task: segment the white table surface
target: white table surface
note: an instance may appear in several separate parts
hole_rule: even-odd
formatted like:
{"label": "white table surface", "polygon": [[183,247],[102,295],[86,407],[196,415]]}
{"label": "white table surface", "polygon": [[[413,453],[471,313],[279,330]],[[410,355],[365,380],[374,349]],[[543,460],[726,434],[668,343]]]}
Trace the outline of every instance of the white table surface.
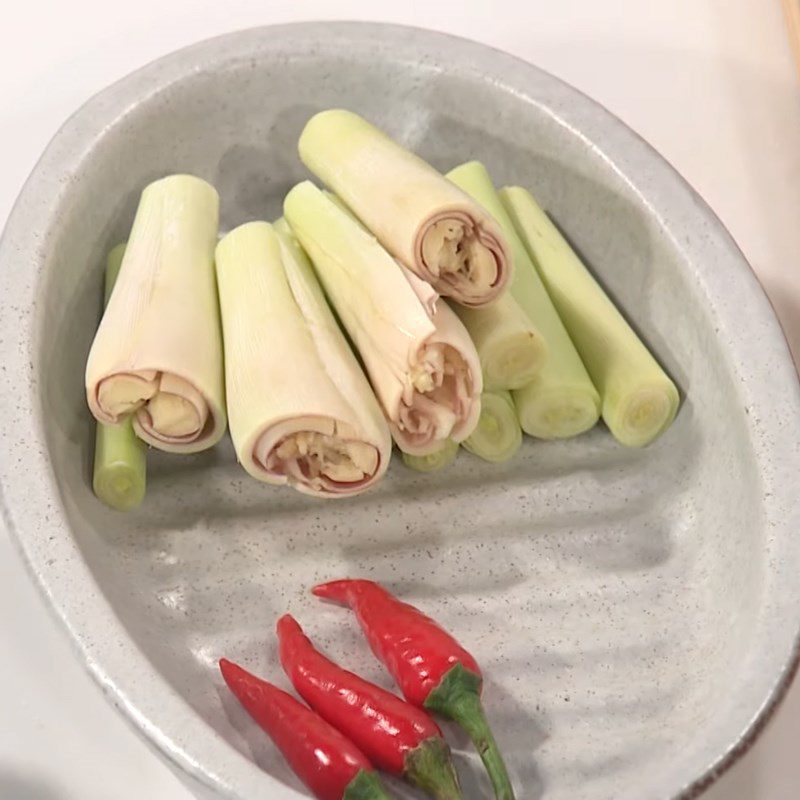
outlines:
{"label": "white table surface", "polygon": [[[279,21],[322,18],[393,20],[453,32],[506,49],[556,74],[603,103],[645,137],[683,173],[727,224],[762,280],[784,324],[796,354],[800,355],[800,84],[795,73],[778,0],[671,0],[654,4],[643,0],[539,0],[464,2],[299,1],[143,0],[119,3],[96,0],[20,0],[5,10],[0,38],[0,220],[4,220],[34,161],[63,120],[91,94],[146,62],[189,43],[230,30]],[[111,709],[75,659],[64,634],[51,619],[6,535],[0,532],[0,799],[5,800],[188,800],[189,794]],[[800,794],[800,688],[798,684],[754,749],[706,795],[711,800],[795,800]]]}

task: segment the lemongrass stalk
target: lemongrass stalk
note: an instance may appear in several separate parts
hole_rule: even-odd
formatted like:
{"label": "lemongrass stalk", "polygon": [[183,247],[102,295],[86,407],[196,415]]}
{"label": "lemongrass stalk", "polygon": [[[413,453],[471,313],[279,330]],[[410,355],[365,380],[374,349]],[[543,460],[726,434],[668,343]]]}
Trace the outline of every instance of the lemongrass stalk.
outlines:
{"label": "lemongrass stalk", "polygon": [[401,453],[404,464],[408,467],[414,470],[427,473],[441,470],[447,467],[454,462],[458,454],[459,444],[449,439],[443,442],[438,450],[427,455],[418,456],[407,453]]}
{"label": "lemongrass stalk", "polygon": [[402,147],[364,119],[349,111],[334,109],[318,113],[306,124],[299,141],[299,154],[306,166],[337,194],[391,254],[419,277],[432,284],[439,293],[465,305],[480,306],[490,303],[500,295],[511,277],[512,263],[502,232],[488,213],[422,159]]}
{"label": "lemongrass stalk", "polygon": [[480,418],[475,431],[462,444],[468,451],[487,461],[498,463],[511,459],[520,448],[522,441],[522,432],[511,395],[507,390],[498,392],[484,392],[482,396]]}
{"label": "lemongrass stalk", "polygon": [[271,484],[288,484],[304,493],[325,497],[352,495],[366,490],[384,475],[391,457],[391,438],[380,408],[367,381],[327,305],[312,268],[284,223],[251,222],[234,229],[221,240],[215,252],[224,335],[227,395],[231,434],[239,461],[251,476]]}
{"label": "lemongrass stalk", "polygon": [[486,168],[476,160],[462,165],[448,173],[448,178],[456,183],[485,207],[495,218],[503,230],[514,257],[515,272],[509,293],[538,328],[547,343],[549,356],[539,373],[523,387],[514,387],[513,398],[524,433],[543,439],[568,438],[582,433],[595,425],[600,416],[600,397],[536,269],[494,187]]}
{"label": "lemongrass stalk", "polygon": [[483,373],[485,389],[490,390],[518,389],[530,383],[541,371],[548,359],[548,347],[542,335],[510,294],[506,293],[488,307],[480,308],[460,307],[454,304],[452,308],[468,331],[478,353]]}
{"label": "lemongrass stalk", "polygon": [[286,219],[308,255],[331,302],[361,356],[399,448],[420,456],[436,451],[447,437],[459,441],[469,435],[477,421],[482,380],[477,355],[464,326],[444,303],[438,306],[432,318],[396,261],[360,224],[309,181],[293,187],[283,203]]}
{"label": "lemongrass stalk", "polygon": [[87,404],[98,421],[113,424],[132,413],[135,433],[154,447],[167,451],[185,453],[201,451],[214,445],[222,436],[226,426],[221,333],[213,260],[218,224],[218,197],[214,188],[201,179],[187,175],[174,175],[152,183],[143,191],[120,270],[116,286],[92,344],[86,368]]}
{"label": "lemongrass stalk", "polygon": [[[113,425],[97,422],[96,429],[93,474],[93,489],[96,496],[109,507],[122,511],[130,510],[140,505],[145,495],[146,481],[146,447],[133,431],[132,418],[128,417]],[[126,245],[123,243],[112,249],[108,255],[105,273],[104,306],[108,304],[122,261]]]}
{"label": "lemongrass stalk", "polygon": [[527,191],[517,186],[501,190],[500,196],[519,234],[536,265],[559,312],[602,398],[602,417],[616,439],[626,446],[637,447],[647,445],[667,429],[675,417],[679,404],[679,394],[677,388],[586,268],[549,218]]}
{"label": "lemongrass stalk", "polygon": [[[488,307],[480,308],[453,307],[474,341],[480,358],[486,390],[509,390],[521,388],[535,379],[548,361],[548,344],[536,325],[509,291]],[[491,214],[502,230],[503,220],[496,210],[499,203],[486,170],[477,162],[470,162],[452,170],[445,176],[474,199]],[[503,232],[514,256],[515,271],[511,287],[519,280],[516,274],[526,266],[518,262],[508,230]]]}
{"label": "lemongrass stalk", "polygon": [[[439,299],[439,295],[432,285],[423,280],[410,270],[404,266],[401,262],[397,262],[406,278],[430,317],[434,317]],[[368,230],[347,205],[343,202],[339,196],[327,190],[323,190],[323,194],[327,197],[347,214],[368,233]]]}

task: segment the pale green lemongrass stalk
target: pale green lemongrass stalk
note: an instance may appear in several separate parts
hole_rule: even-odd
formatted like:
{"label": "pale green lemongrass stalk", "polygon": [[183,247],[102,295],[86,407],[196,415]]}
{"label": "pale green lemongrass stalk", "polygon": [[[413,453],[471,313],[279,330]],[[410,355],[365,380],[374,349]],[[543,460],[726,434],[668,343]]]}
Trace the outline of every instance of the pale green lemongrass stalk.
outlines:
{"label": "pale green lemongrass stalk", "polygon": [[484,392],[481,401],[481,414],[476,429],[462,444],[468,451],[487,461],[497,463],[509,460],[516,454],[522,444],[522,432],[510,392],[505,391]]}
{"label": "pale green lemongrass stalk", "polygon": [[351,495],[366,490],[384,475],[391,457],[391,438],[381,410],[366,379],[337,324],[308,261],[284,221],[273,226],[265,222],[251,222],[234,229],[221,240],[215,251],[224,336],[228,411],[232,438],[240,464],[255,478],[272,484],[289,484],[303,493],[324,497]]}
{"label": "pale green lemongrass stalk", "polygon": [[486,211],[419,157],[404,148],[361,117],[347,110],[331,109],[317,114],[308,121],[301,135],[298,146],[300,157],[309,169],[337,194],[395,258],[441,293],[464,305],[481,306],[493,301],[501,294],[511,277],[512,263],[502,232]]}
{"label": "pale green lemongrass stalk", "polygon": [[[130,510],[140,505],[145,495],[146,483],[146,446],[134,433],[132,419],[128,416],[115,424],[97,422],[96,429],[93,474],[93,489],[96,496],[109,507],[122,511]],[[108,304],[122,261],[126,245],[123,243],[112,249],[108,256],[105,273],[104,305]]]}
{"label": "pale green lemongrass stalk", "polygon": [[218,196],[211,184],[190,175],[172,175],[148,185],[142,193],[116,285],[93,342],[86,368],[86,399],[97,421],[114,423],[132,413],[135,433],[153,446],[166,451],[184,453],[197,452],[213,446],[222,436],[226,426],[221,329],[213,259],[218,227]]}
{"label": "pale green lemongrass stalk", "polygon": [[680,400],[677,388],[580,260],[550,219],[526,190],[518,187],[501,189],[500,196],[526,248],[537,266],[556,307],[601,395],[603,419],[617,440],[626,446],[638,447],[647,445],[667,429],[676,415]]}
{"label": "pale green lemongrass stalk", "polygon": [[427,455],[418,456],[407,453],[401,453],[402,459],[405,465],[414,470],[427,473],[439,471],[447,467],[453,463],[457,456],[459,448],[459,444],[447,438],[442,444],[438,450]]}
{"label": "pale green lemongrass stalk", "polygon": [[510,293],[506,292],[491,305],[480,308],[470,308],[453,304],[452,308],[468,331],[478,353],[483,373],[485,389],[490,390],[518,389],[528,384],[538,376],[549,359],[548,346],[544,338]]}
{"label": "pale green lemongrass stalk", "polygon": [[448,176],[485,207],[495,218],[503,230],[514,257],[515,272],[509,293],[538,328],[548,344],[549,356],[538,374],[524,386],[515,388],[513,396],[522,428],[527,434],[543,439],[566,438],[580,434],[595,425],[600,415],[600,397],[541,279],[493,185],[485,167],[476,160],[462,165],[451,171]]}
{"label": "pale green lemongrass stalk", "polygon": [[[485,390],[519,389],[533,381],[548,361],[548,343],[532,319],[522,308],[510,290],[492,304],[482,308],[453,307],[470,334],[478,352],[483,370]],[[479,162],[471,162],[451,170],[446,177],[475,200],[490,213],[502,229],[503,221],[497,210],[499,203],[488,175]],[[515,271],[511,286],[519,281],[517,274],[525,265],[519,263],[508,231],[502,230],[514,256]]]}
{"label": "pale green lemongrass stalk", "polygon": [[[396,261],[429,316],[433,319],[439,302],[439,295],[432,285],[418,277],[415,273],[404,266],[401,262]],[[323,188],[323,194],[334,203],[365,231],[370,235],[369,231],[339,196]]]}
{"label": "pale green lemongrass stalk", "polygon": [[398,446],[405,452],[423,456],[438,449],[445,438],[460,440],[468,436],[477,422],[482,382],[477,354],[463,325],[444,303],[440,303],[432,317],[399,264],[354,218],[309,181],[294,187],[284,201],[284,211],[291,228],[310,257],[322,285],[362,359]]}

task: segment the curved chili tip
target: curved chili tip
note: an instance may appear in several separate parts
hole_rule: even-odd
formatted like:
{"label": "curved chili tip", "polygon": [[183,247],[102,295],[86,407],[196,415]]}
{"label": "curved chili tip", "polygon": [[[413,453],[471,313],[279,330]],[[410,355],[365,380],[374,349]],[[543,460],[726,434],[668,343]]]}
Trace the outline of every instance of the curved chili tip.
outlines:
{"label": "curved chili tip", "polygon": [[281,616],[276,624],[276,631],[280,637],[283,632],[284,635],[300,633],[304,635],[301,627],[294,617],[288,613]]}
{"label": "curved chili tip", "polygon": [[237,664],[223,658],[219,662],[219,668],[228,686],[244,708],[275,744],[293,770],[318,800],[390,800],[370,761],[354,743],[314,711],[280,688],[248,672]]}
{"label": "curved chili tip", "polygon": [[249,674],[240,666],[222,657],[218,662],[220,671],[227,685],[232,688],[232,685],[239,685],[249,677]]}
{"label": "curved chili tip", "polygon": [[342,579],[319,584],[312,588],[312,594],[320,598],[334,602],[341,605],[349,605],[351,593],[364,584],[371,584],[374,582],[361,579]]}
{"label": "curved chili tip", "polygon": [[276,633],[278,640],[278,652],[279,660],[288,677],[292,680],[290,664],[298,657],[298,651],[302,652],[306,648],[313,648],[312,644],[305,634],[301,626],[291,614],[284,614],[276,624]]}

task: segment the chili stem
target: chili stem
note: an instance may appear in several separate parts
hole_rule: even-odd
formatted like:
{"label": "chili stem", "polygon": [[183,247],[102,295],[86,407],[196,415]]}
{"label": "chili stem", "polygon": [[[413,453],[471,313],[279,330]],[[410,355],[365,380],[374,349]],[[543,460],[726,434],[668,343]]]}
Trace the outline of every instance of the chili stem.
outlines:
{"label": "chili stem", "polygon": [[380,780],[377,773],[367,771],[362,769],[348,785],[342,797],[342,800],[392,800],[392,796],[387,793]]}
{"label": "chili stem", "polygon": [[468,735],[476,747],[490,778],[497,800],[515,800],[515,794],[504,762],[487,720],[480,698],[481,677],[458,664],[448,671],[426,700],[425,706],[455,721]]}
{"label": "chili stem", "polygon": [[449,748],[443,739],[437,736],[426,740],[406,755],[404,777],[436,800],[463,800],[455,770],[451,760]]}

